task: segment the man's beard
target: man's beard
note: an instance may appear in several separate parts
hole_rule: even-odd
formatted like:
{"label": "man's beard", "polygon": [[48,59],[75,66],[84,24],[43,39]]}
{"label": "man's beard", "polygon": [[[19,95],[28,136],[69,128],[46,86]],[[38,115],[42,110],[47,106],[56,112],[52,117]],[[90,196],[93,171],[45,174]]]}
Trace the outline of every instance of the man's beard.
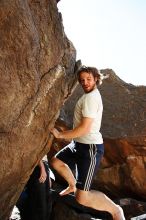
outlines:
{"label": "man's beard", "polygon": [[93,87],[92,86],[90,90],[87,90],[83,88],[83,89],[85,93],[89,93],[93,91],[96,87],[96,83]]}

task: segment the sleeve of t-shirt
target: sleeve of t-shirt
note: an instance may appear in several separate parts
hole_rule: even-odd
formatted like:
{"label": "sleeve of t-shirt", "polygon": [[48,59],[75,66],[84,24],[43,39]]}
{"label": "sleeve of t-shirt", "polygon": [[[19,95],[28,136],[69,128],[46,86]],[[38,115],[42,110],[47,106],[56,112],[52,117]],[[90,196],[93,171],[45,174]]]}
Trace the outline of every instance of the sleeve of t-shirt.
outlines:
{"label": "sleeve of t-shirt", "polygon": [[84,100],[83,104],[82,108],[83,106],[82,111],[83,117],[94,118],[96,117],[98,109],[98,97],[96,96],[92,96],[94,95],[87,94]]}

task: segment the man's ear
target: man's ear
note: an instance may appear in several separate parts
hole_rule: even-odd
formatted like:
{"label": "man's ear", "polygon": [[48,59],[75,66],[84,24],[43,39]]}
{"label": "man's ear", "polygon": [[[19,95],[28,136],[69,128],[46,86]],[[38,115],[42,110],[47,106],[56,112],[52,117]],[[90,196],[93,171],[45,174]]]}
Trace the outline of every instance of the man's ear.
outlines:
{"label": "man's ear", "polygon": [[98,78],[96,77],[94,79],[96,83],[98,80]]}

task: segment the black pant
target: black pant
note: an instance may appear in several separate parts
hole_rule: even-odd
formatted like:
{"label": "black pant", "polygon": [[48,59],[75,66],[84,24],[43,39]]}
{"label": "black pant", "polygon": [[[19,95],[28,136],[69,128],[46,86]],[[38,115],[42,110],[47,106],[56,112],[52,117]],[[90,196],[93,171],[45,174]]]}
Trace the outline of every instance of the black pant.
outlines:
{"label": "black pant", "polygon": [[16,204],[20,212],[21,218],[21,220],[49,220],[50,215],[52,207],[51,196],[50,197],[49,176],[49,170],[46,164],[45,165],[44,163],[47,174],[47,178],[45,182],[44,183],[40,183],[39,181],[40,171],[40,167],[38,166],[35,168],[27,184],[26,185],[24,192],[23,192],[18,201],[17,204]]}

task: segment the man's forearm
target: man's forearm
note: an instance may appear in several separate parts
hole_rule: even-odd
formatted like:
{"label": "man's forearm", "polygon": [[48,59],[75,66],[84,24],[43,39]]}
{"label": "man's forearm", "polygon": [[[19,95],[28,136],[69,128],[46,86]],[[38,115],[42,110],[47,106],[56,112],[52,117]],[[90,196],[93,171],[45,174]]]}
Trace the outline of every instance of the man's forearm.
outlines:
{"label": "man's forearm", "polygon": [[55,128],[54,128],[50,130],[53,135],[57,138],[62,139],[72,139],[83,136],[89,133],[90,132],[93,120],[94,119],[88,118],[83,118],[83,119],[81,123],[81,124],[74,128],[75,129],[60,132]]}
{"label": "man's forearm", "polygon": [[79,137],[86,135],[89,131],[89,130],[84,128],[81,126],[75,128],[74,129],[61,132],[59,132],[59,134],[58,138],[65,139],[71,139]]}

